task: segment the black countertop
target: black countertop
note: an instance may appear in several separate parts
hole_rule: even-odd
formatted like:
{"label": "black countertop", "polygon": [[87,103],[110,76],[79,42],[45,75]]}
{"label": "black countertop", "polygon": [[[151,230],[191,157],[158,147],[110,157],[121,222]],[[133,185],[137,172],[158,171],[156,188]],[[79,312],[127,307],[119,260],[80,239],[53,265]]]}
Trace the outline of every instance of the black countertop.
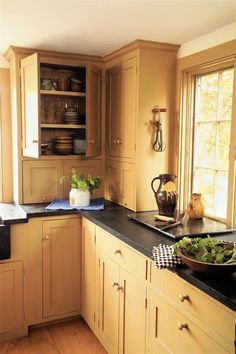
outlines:
{"label": "black countertop", "polygon": [[[148,257],[152,259],[152,248],[160,243],[170,245],[174,244],[176,241],[158,232],[141,225],[128,218],[129,210],[109,202],[107,202],[103,211],[83,211],[71,210],[67,211],[59,210],[45,210],[46,204],[37,204],[17,206],[6,204],[0,204],[0,214],[2,218],[2,222],[8,224],[13,224],[19,222],[27,222],[28,218],[36,217],[79,214],[85,217],[138,251]],[[191,269],[184,266],[171,270],[179,275],[179,276],[233,310],[236,310],[236,272],[230,275],[225,276],[221,278],[216,278],[193,272]],[[226,234],[218,235],[217,238],[222,239],[236,241],[236,232]],[[11,217],[6,217],[9,209],[11,212]],[[16,208],[16,213],[14,214],[14,208]]]}

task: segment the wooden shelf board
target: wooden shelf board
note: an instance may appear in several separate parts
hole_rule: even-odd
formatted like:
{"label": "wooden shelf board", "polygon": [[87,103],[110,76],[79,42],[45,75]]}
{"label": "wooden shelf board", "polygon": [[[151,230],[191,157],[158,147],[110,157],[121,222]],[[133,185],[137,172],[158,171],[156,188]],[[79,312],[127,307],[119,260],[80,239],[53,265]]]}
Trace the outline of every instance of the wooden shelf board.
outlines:
{"label": "wooden shelf board", "polygon": [[40,93],[46,95],[54,95],[67,96],[82,97],[86,97],[86,93],[80,92],[64,91],[47,90],[40,90]]}
{"label": "wooden shelf board", "polygon": [[86,125],[69,124],[52,124],[54,123],[50,124],[45,123],[40,125],[42,127],[40,128],[55,129],[81,129],[81,128],[85,129],[86,127]]}

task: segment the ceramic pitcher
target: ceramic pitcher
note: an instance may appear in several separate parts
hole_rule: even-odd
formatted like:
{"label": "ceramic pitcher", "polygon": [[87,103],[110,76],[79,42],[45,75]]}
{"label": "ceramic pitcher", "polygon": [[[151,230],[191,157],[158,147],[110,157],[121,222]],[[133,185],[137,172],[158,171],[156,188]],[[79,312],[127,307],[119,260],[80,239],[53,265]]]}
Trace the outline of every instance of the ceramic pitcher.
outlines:
{"label": "ceramic pitcher", "polygon": [[[154,178],[151,183],[151,186],[155,196],[159,212],[160,215],[173,216],[175,212],[177,203],[177,194],[176,187],[174,181],[176,177],[176,175],[172,174],[160,174],[159,176]],[[161,181],[157,190],[154,189],[154,182],[157,180]]]}

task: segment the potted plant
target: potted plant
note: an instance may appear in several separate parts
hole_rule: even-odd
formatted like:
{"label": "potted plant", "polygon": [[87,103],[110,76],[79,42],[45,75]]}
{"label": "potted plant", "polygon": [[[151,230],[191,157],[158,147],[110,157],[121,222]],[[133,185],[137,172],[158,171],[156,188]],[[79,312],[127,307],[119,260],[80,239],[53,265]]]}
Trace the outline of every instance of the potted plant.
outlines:
{"label": "potted plant", "polygon": [[69,202],[71,206],[84,207],[89,205],[90,203],[90,197],[93,192],[94,189],[98,188],[101,184],[102,180],[99,176],[93,177],[89,175],[87,177],[82,174],[83,175],[78,175],[76,169],[73,168],[71,171],[71,175],[69,176],[62,176],[60,179],[60,183],[62,183],[66,180],[70,180],[71,189],[69,195]]}

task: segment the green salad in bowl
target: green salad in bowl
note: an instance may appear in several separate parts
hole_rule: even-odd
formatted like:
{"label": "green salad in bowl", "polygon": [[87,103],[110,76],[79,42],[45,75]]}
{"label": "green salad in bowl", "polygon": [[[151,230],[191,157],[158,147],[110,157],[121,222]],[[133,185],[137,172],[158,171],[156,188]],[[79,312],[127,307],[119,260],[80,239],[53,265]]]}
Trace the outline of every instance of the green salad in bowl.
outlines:
{"label": "green salad in bowl", "polygon": [[205,272],[218,274],[219,273],[231,273],[236,271],[236,243],[230,241],[226,241],[218,240],[209,236],[206,238],[202,238],[198,237],[194,238],[185,237],[178,242],[174,246],[174,254],[179,255],[183,262],[191,268],[196,271],[201,272]]}

